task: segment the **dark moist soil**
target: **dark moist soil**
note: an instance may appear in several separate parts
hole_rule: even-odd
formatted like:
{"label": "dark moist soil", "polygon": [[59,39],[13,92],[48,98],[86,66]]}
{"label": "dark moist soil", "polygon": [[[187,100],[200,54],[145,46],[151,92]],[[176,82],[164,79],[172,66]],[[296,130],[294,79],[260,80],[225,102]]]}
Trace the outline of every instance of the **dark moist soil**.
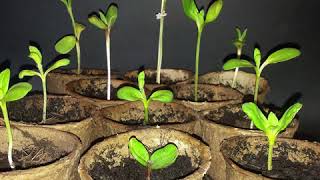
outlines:
{"label": "dark moist soil", "polygon": [[[107,75],[107,71],[103,70],[99,69],[101,70],[96,69],[98,70],[90,69],[81,69],[80,74],[83,75],[88,75],[101,76],[105,76]],[[75,69],[57,69],[59,70],[55,70],[54,73],[58,73],[70,75],[74,75],[77,74],[77,70]]]}
{"label": "dark moist soil", "polygon": [[[21,149],[17,150],[13,150],[13,162],[15,163],[16,169],[14,170],[21,170],[33,168],[38,167],[52,163],[67,155],[67,152],[62,151],[51,142],[46,139],[41,139],[43,140],[37,141],[33,144],[26,146]],[[7,156],[8,155],[1,152],[0,153],[0,172],[12,171],[11,170],[11,169],[8,162]]]}
{"label": "dark moist soil", "polygon": [[[146,169],[135,160],[130,158],[126,158],[122,160],[120,165],[111,169],[108,167],[114,164],[111,162],[105,161],[94,163],[89,173],[92,178],[96,180],[141,180],[145,179]],[[197,169],[192,166],[190,158],[185,156],[178,156],[178,157],[175,163],[165,169],[152,171],[151,180],[171,180],[185,177]]]}
{"label": "dark moist soil", "polygon": [[[47,107],[47,115],[46,124],[55,124],[71,122],[76,122],[85,119],[90,116],[91,111],[94,110],[89,107],[81,107],[80,102],[78,101],[67,101],[71,99],[65,99],[61,97],[55,97],[51,98],[48,98]],[[34,97],[28,97],[21,100],[8,103],[8,111],[10,120],[17,121],[22,121],[26,123],[33,123],[42,124],[43,102],[42,96],[36,96]]]}
{"label": "dark moist soil", "polygon": [[[179,82],[181,82],[177,80],[173,77],[172,77],[166,73],[161,73],[160,76],[161,84],[169,85],[174,84]],[[158,84],[156,83],[156,79],[157,75],[156,72],[154,73],[149,73],[145,75],[145,83],[148,84]],[[131,76],[130,75],[129,80],[133,82],[137,82],[137,77],[135,76]]]}
{"label": "dark moist soil", "polygon": [[[270,178],[286,180],[288,179],[293,180],[313,180],[320,179],[320,158],[317,153],[312,150],[307,148],[299,152],[298,147],[291,146],[287,143],[284,142],[276,148],[274,148],[274,152],[280,153],[278,157],[273,157],[273,171],[267,171],[267,155],[268,145],[257,145],[259,150],[262,146],[262,150],[256,155],[253,153],[249,154],[245,154],[242,156],[242,160],[235,160],[231,157],[233,161],[244,169],[257,173],[262,174],[262,175]],[[309,164],[305,164],[298,162],[292,162],[289,158],[288,152],[302,153],[309,158],[313,160],[314,163]],[[236,147],[233,153],[237,154],[237,152],[241,152],[243,147],[244,149],[247,146],[245,141],[240,141]]]}
{"label": "dark moist soil", "polygon": [[[107,100],[107,82],[104,84],[97,84],[96,85],[95,80],[90,80],[90,82],[86,87],[86,88],[79,86],[75,88],[75,92],[79,93],[80,95],[91,98],[95,98],[100,99]],[[119,88],[114,88],[111,83],[110,96],[111,100],[116,100],[117,98],[116,93],[118,89]]]}

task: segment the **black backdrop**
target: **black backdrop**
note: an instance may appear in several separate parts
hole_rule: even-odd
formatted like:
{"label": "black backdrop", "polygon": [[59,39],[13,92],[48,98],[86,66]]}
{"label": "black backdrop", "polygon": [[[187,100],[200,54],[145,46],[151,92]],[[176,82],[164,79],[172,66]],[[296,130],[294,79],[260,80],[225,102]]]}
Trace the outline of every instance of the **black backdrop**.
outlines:
{"label": "black backdrop", "polygon": [[[276,46],[287,43],[297,44],[301,48],[302,56],[296,60],[267,67],[262,75],[269,79],[272,90],[268,97],[271,102],[281,107],[291,96],[302,94],[300,101],[305,105],[300,113],[301,117],[300,133],[306,138],[319,140],[320,111],[319,106],[320,95],[319,74],[318,76],[320,62],[317,58],[320,46],[319,21],[319,14],[320,1],[312,0],[307,1],[297,0],[225,0],[221,15],[216,22],[208,25],[203,32],[200,59],[200,73],[221,70],[224,58],[235,52],[232,42],[235,36],[234,27],[239,26],[248,28],[248,36],[247,45],[244,50],[244,54],[251,56],[255,45],[259,45],[264,55]],[[63,35],[73,33],[69,17],[65,8],[59,0],[31,0],[1,1],[0,16],[1,20],[0,39],[0,58],[1,68],[10,67],[15,75],[23,64],[33,64],[27,57],[28,53],[27,48],[29,41],[35,41],[40,45],[44,55],[44,61],[49,63],[56,55],[53,44]],[[119,16],[111,35],[111,61],[113,68],[122,71],[135,69],[142,65],[149,67],[156,67],[159,22],[154,16],[160,9],[161,0],[115,0],[119,7]],[[167,0],[167,11],[168,15],[165,20],[164,39],[164,54],[163,67],[187,68],[193,70],[196,40],[196,25],[184,15],[180,0]],[[86,30],[82,35],[81,43],[82,51],[82,67],[106,67],[104,36],[103,32],[88,24],[87,16],[90,12],[106,8],[113,1],[93,0],[73,0],[75,16],[79,21],[88,25]],[[35,78],[30,81],[35,84],[36,89],[40,87],[40,81]],[[207,5],[209,0],[198,0],[198,4]],[[76,62],[74,54],[72,54],[72,67],[76,67]]]}

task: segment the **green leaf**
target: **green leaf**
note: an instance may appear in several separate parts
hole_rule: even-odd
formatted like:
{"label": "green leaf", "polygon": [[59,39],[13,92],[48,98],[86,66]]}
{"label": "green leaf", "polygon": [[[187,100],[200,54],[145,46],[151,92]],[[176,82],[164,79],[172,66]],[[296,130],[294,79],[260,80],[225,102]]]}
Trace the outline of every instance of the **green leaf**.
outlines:
{"label": "green leaf", "polygon": [[203,8],[202,11],[201,9],[198,15],[196,23],[197,25],[198,31],[200,32],[202,31],[205,24],[205,12]]}
{"label": "green leaf", "polygon": [[127,86],[120,88],[117,92],[117,97],[120,99],[130,101],[142,101],[144,99],[143,96],[139,90],[135,88],[128,86]]}
{"label": "green leaf", "polygon": [[266,117],[264,115],[255,103],[249,102],[251,103],[246,103],[242,105],[242,109],[251,120],[257,128],[265,132],[267,130],[266,127],[266,123],[268,123]]}
{"label": "green leaf", "polygon": [[243,42],[244,42],[245,39],[247,34],[247,29],[245,29],[242,34],[240,38],[239,36],[239,40]]}
{"label": "green leaf", "polygon": [[237,40],[240,40],[241,36],[241,30],[238,28],[236,28],[237,38]]}
{"label": "green leaf", "polygon": [[5,101],[8,102],[15,101],[20,99],[27,95],[31,90],[32,89],[32,85],[30,83],[22,82],[14,85],[9,89],[4,98]]}
{"label": "green leaf", "polygon": [[302,104],[300,103],[295,103],[295,104],[289,107],[286,111],[281,118],[279,122],[279,130],[281,131],[285,129],[291,122],[302,107]]}
{"label": "green leaf", "polygon": [[165,103],[167,103],[172,102],[173,98],[173,93],[171,91],[167,90],[159,90],[154,92],[153,92],[149,99],[153,100],[154,101],[159,101]]}
{"label": "green leaf", "polygon": [[3,95],[7,93],[9,87],[10,77],[10,69],[6,68],[8,69],[3,70],[0,74],[0,88],[2,91]]}
{"label": "green leaf", "polygon": [[149,154],[147,150],[143,144],[138,140],[134,137],[133,137],[131,138],[130,138],[128,146],[131,154],[140,164],[146,167],[147,167],[149,159]]}
{"label": "green leaf", "polygon": [[19,78],[21,79],[25,77],[26,76],[32,76],[30,77],[34,76],[37,76],[41,77],[40,73],[36,72],[32,70],[22,70],[19,74]]}
{"label": "green leaf", "polygon": [[67,7],[68,7],[68,3],[67,0],[59,0]]}
{"label": "green leaf", "polygon": [[229,70],[237,68],[247,67],[251,68],[255,68],[256,67],[249,62],[250,61],[239,59],[232,59],[228,60],[223,66],[224,71],[225,70]]}
{"label": "green leaf", "polygon": [[141,71],[138,75],[138,86],[141,92],[144,91],[145,79],[145,75],[144,71]]}
{"label": "green leaf", "polygon": [[182,0],[182,3],[185,15],[191,19],[195,22],[197,22],[199,11],[196,4],[194,0]]}
{"label": "green leaf", "polygon": [[107,11],[106,18],[108,23],[107,23],[110,29],[113,26],[118,16],[118,9],[116,5],[114,4],[110,5],[110,6]]}
{"label": "green leaf", "polygon": [[80,23],[75,23],[75,28],[76,36],[79,41],[81,34],[85,29],[86,28],[85,25],[84,25]]}
{"label": "green leaf", "polygon": [[70,60],[68,59],[64,59],[66,58],[62,59],[57,61],[46,70],[45,75],[45,76],[50,72],[53,70],[54,70],[61,67],[66,66],[70,64]]}
{"label": "green leaf", "polygon": [[297,57],[302,53],[297,49],[293,48],[283,48],[273,53],[267,58],[266,63],[268,64],[272,64],[287,61]]}
{"label": "green leaf", "polygon": [[65,36],[58,41],[55,45],[55,49],[58,53],[62,54],[66,54],[70,52],[75,46],[76,42],[77,41],[75,36],[71,35],[66,35],[68,36]]}
{"label": "green leaf", "polygon": [[278,119],[274,113],[272,112],[270,112],[268,116],[268,125],[271,126],[275,126],[273,127],[278,126]]}
{"label": "green leaf", "polygon": [[223,6],[223,2],[222,0],[218,0],[216,1],[212,4],[211,5],[208,10],[205,20],[205,23],[209,23],[215,21],[219,15]]}
{"label": "green leaf", "polygon": [[261,51],[257,48],[255,48],[254,51],[254,60],[256,64],[256,67],[260,68],[258,67],[260,67],[261,59]]}
{"label": "green leaf", "polygon": [[89,22],[98,28],[104,30],[108,28],[106,24],[105,25],[101,19],[100,19],[94,14],[95,15],[91,15],[88,19]]}
{"label": "green leaf", "polygon": [[28,57],[32,59],[37,65],[41,64],[42,60],[40,56],[39,58],[39,55],[35,53],[31,52]]}
{"label": "green leaf", "polygon": [[152,154],[150,158],[151,164],[151,168],[155,170],[165,168],[169,166],[175,162],[177,157],[178,157],[178,148],[173,144],[167,144],[166,146],[157,150]]}
{"label": "green leaf", "polygon": [[29,52],[32,53],[33,53],[37,54],[38,58],[36,59],[41,59],[37,61],[40,61],[35,63],[40,64],[42,63],[42,54],[40,50],[35,46],[31,46],[30,44],[29,48]]}
{"label": "green leaf", "polygon": [[102,20],[104,24],[108,24],[107,20],[104,13],[101,11],[97,12],[99,13],[99,17],[101,21]]}

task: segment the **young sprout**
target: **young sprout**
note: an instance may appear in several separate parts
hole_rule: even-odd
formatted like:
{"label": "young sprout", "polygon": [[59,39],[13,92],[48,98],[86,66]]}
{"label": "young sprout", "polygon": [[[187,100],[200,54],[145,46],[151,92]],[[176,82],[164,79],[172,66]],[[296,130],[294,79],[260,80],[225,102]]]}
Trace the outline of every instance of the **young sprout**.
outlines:
{"label": "young sprout", "polygon": [[257,128],[264,132],[268,139],[268,143],[269,147],[268,152],[268,164],[267,166],[269,171],[272,170],[272,163],[273,147],[276,141],[278,134],[282,131],[286,129],[286,128],[291,122],[295,116],[302,107],[302,104],[298,103],[295,104],[288,108],[279,121],[274,112],[270,112],[267,119],[265,116],[258,107],[255,103],[249,102],[251,103],[246,103],[241,106],[243,110],[248,116],[252,121]]}
{"label": "young sprout", "polygon": [[46,81],[47,74],[53,70],[54,70],[61,67],[69,65],[70,61],[71,60],[67,59],[64,58],[57,61],[52,65],[45,71],[44,70],[42,64],[42,55],[40,51],[37,47],[30,45],[29,48],[29,53],[30,51],[29,58],[30,58],[35,62],[38,70],[38,72],[31,70],[24,70],[19,73],[19,78],[21,79],[26,76],[36,76],[40,77],[42,83],[43,95],[43,114],[42,123],[45,123],[46,121],[46,114],[47,100]]}
{"label": "young sprout", "polygon": [[157,14],[157,19],[161,20],[160,21],[159,39],[158,52],[158,57],[157,74],[156,81],[159,85],[160,83],[160,75],[162,63],[163,51],[163,35],[164,21],[164,17],[167,15],[165,11],[166,5],[166,0],[162,0],[161,7],[161,12]]}
{"label": "young sprout", "polygon": [[28,83],[24,82],[18,83],[14,85],[9,88],[10,76],[10,69],[6,69],[0,73],[0,104],[3,117],[7,133],[8,147],[8,161],[11,169],[15,169],[15,165],[12,158],[13,140],[13,136],[8,115],[7,106],[7,102],[10,102],[18,100],[24,97],[32,89],[32,85]]}
{"label": "young sprout", "polygon": [[69,46],[67,47],[62,47],[56,46],[56,51],[60,53],[61,54],[66,54],[73,49],[74,46],[76,46],[77,60],[77,74],[80,74],[81,60],[80,38],[81,34],[84,30],[85,30],[86,26],[78,22],[76,22],[73,13],[72,4],[72,0],[61,0],[61,1],[65,6],[66,7],[72,23],[74,36],[72,35],[71,37],[70,35],[66,36],[60,40],[57,44],[61,44],[64,46]]}
{"label": "young sprout", "polygon": [[185,15],[187,16],[195,22],[197,26],[198,31],[197,42],[196,52],[195,69],[194,90],[194,100],[197,101],[198,99],[198,76],[199,72],[198,71],[199,67],[199,63],[200,45],[202,32],[206,24],[207,24],[216,20],[218,16],[219,15],[223,5],[223,1],[221,0],[217,0],[210,5],[205,15],[205,11],[202,7],[200,11],[195,2],[195,0],[182,0],[183,7]]}
{"label": "young sprout", "polygon": [[173,94],[171,91],[167,90],[159,90],[152,93],[149,98],[147,98],[144,89],[145,79],[145,75],[144,71],[143,71],[138,74],[138,83],[139,89],[133,88],[135,87],[125,86],[121,88],[117,91],[117,97],[120,99],[131,101],[140,101],[143,103],[144,109],[144,125],[148,124],[148,111],[149,105],[151,101],[161,101],[159,102],[167,103],[172,102],[173,98]]}
{"label": "young sprout", "polygon": [[[236,28],[237,36],[236,40],[233,43],[237,50],[237,59],[241,59],[242,49],[245,44],[245,40],[247,32],[247,29],[245,29],[242,33],[241,30],[238,28]],[[239,68],[238,66],[235,70],[235,71],[232,83],[232,88],[236,87],[235,86],[235,84]]]}
{"label": "young sprout", "polygon": [[178,149],[176,145],[171,143],[168,144],[160,148],[155,151],[150,155],[144,144],[134,137],[131,137],[128,144],[129,150],[132,156],[143,166],[147,168],[147,172],[146,179],[149,180],[151,179],[151,174],[152,170],[156,170],[163,169],[173,164],[176,160],[178,156]]}
{"label": "young sprout", "polygon": [[[264,62],[264,63],[261,64],[261,53],[259,49],[255,47],[254,52],[254,57],[255,65],[248,61],[249,60],[237,59],[231,59],[226,62],[223,66],[224,71],[225,70],[229,70],[237,68],[247,67],[252,68],[255,70],[256,76],[254,94],[254,101],[257,105],[258,101],[258,94],[260,78],[262,72],[265,67],[271,64],[275,64],[281,62],[287,61],[295,58],[299,56],[301,53],[298,49],[294,48],[284,48],[276,51],[269,55]],[[250,126],[251,130],[253,127],[253,123],[251,123]]]}
{"label": "young sprout", "polygon": [[106,46],[107,64],[108,77],[107,90],[107,100],[110,100],[111,82],[111,78],[110,51],[110,37],[111,29],[113,26],[117,18],[118,14],[118,9],[117,5],[113,4],[111,4],[105,13],[103,11],[99,11],[99,18],[96,12],[95,14],[89,16],[88,21],[89,19],[89,22],[98,28],[104,30],[105,34],[106,42]]}

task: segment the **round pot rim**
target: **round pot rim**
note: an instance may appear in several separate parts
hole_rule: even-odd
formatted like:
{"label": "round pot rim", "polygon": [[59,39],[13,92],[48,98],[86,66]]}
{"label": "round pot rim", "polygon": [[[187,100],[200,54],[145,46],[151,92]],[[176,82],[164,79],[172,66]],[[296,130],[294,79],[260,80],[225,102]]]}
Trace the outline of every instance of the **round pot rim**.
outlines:
{"label": "round pot rim", "polygon": [[[82,73],[78,74],[76,73],[77,69],[75,68],[72,68],[68,69],[58,69],[50,72],[49,74],[58,74],[64,76],[74,76],[81,77],[92,76],[101,77],[105,77],[107,76],[107,70],[100,68],[102,69],[98,68],[82,68],[80,69],[81,73],[83,71],[90,70],[94,71],[105,72],[106,74],[98,74],[94,75],[80,74]],[[66,72],[68,73],[65,73]],[[69,73],[71,74],[68,74]]]}

